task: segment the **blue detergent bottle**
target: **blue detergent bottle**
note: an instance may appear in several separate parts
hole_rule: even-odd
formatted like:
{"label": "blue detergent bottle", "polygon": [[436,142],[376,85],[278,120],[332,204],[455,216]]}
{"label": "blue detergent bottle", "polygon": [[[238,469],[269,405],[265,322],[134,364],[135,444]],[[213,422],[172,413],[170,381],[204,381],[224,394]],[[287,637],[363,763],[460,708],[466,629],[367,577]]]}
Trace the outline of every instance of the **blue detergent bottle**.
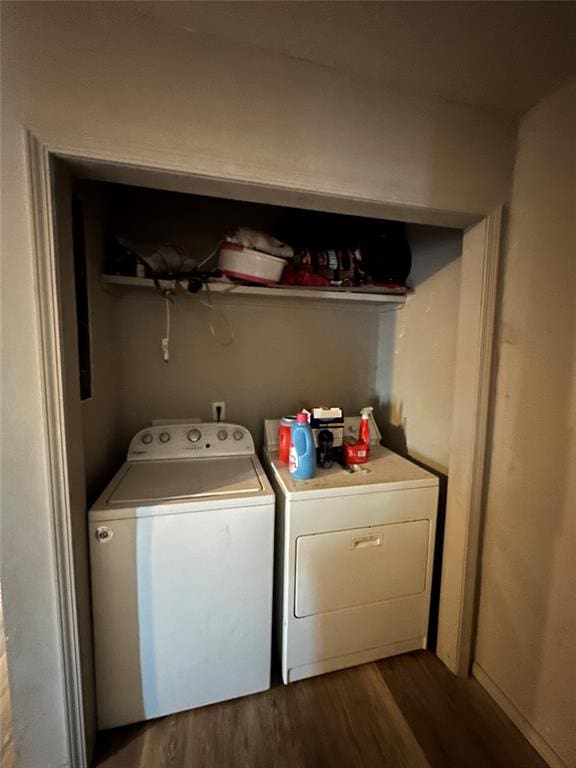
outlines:
{"label": "blue detergent bottle", "polygon": [[300,412],[291,427],[291,442],[289,460],[289,472],[294,479],[301,480],[305,480],[310,479],[314,476],[316,468],[316,450],[314,445],[313,434],[305,413]]}

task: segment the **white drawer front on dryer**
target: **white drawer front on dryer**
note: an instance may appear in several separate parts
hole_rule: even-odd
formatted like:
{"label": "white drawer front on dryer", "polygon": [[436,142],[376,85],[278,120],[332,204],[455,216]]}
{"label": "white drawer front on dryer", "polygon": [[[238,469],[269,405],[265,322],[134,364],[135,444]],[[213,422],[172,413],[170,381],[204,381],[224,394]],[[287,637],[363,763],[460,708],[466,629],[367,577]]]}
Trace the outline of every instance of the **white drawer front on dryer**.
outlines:
{"label": "white drawer front on dryer", "polygon": [[295,616],[299,618],[418,594],[425,591],[429,552],[430,520],[417,520],[371,527],[301,536],[296,541]]}

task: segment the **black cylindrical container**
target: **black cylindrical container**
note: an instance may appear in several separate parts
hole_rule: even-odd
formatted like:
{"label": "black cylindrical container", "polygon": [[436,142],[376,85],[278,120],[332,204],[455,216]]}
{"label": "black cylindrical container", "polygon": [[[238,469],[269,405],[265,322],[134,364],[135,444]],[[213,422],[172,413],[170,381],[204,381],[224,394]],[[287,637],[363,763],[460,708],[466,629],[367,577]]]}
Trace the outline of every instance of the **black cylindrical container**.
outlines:
{"label": "black cylindrical container", "polygon": [[318,434],[318,466],[323,469],[330,469],[333,464],[332,452],[333,444],[333,433],[329,430],[323,429]]}

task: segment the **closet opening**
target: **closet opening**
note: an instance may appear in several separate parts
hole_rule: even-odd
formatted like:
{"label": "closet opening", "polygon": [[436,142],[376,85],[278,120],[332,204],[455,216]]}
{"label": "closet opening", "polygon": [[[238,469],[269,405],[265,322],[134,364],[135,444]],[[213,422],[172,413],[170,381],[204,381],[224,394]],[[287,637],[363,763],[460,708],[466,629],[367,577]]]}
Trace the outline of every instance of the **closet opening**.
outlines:
{"label": "closet opening", "polygon": [[[281,416],[307,405],[336,405],[352,416],[371,404],[384,446],[438,476],[441,486],[428,647],[436,646],[443,524],[453,465],[459,478],[462,468],[454,464],[453,423],[462,408],[462,313],[469,314],[472,305],[461,300],[470,290],[470,275],[462,276],[467,243],[461,226],[471,221],[461,215],[406,211],[402,217],[391,218],[394,207],[222,181],[51,157],[43,172],[53,176],[54,247],[54,268],[60,276],[58,305],[47,309],[62,318],[62,353],[63,401],[71,487],[66,511],[74,558],[75,618],[82,688],[78,695],[88,733],[95,722],[86,521],[87,510],[122,462],[131,436],[151,421],[169,423],[192,419],[211,420],[213,402],[225,403],[228,421],[244,425],[253,435],[258,452],[264,445],[264,420]],[[348,294],[323,298],[299,295],[292,285],[286,289],[243,285],[224,291],[206,289],[205,281],[196,292],[151,276],[110,268],[115,262],[110,238],[176,244],[209,266],[225,233],[239,227],[283,234],[286,220],[313,220],[320,214],[345,230],[365,222],[397,226],[410,250],[411,267],[404,291],[343,291]],[[80,369],[79,322],[71,322],[79,284],[69,220],[73,196],[82,204],[91,366],[91,396],[83,400],[78,382]],[[470,401],[483,397],[477,381],[467,388]],[[490,327],[490,313],[482,316],[481,333]],[[470,553],[460,550],[457,560],[464,562]],[[480,299],[487,286],[471,290]]]}

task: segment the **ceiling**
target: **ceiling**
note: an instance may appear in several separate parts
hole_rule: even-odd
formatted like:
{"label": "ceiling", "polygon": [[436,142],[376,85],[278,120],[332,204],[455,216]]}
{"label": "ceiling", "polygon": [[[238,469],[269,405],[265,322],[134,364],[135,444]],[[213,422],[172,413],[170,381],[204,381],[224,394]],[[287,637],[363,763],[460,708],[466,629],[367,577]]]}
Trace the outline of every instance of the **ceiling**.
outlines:
{"label": "ceiling", "polygon": [[491,2],[444,2],[428,1],[380,2],[348,1],[268,2],[180,2],[151,0],[120,3],[122,10],[147,16],[159,22],[195,32],[243,43],[348,72],[408,92],[441,98],[515,116],[520,115],[576,70],[576,2],[535,1]]}

